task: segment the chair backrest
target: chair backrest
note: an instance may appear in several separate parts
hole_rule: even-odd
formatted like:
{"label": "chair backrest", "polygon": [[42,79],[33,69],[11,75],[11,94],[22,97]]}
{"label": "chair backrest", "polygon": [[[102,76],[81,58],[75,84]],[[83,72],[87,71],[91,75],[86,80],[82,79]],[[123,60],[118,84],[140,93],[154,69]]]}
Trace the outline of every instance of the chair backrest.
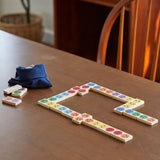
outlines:
{"label": "chair backrest", "polygon": [[[126,8],[130,3],[135,2],[134,13],[132,16],[133,19],[130,33],[132,33],[129,45],[130,45],[128,63],[128,72],[132,74],[134,73],[135,57],[136,36],[137,30],[137,24],[139,4],[139,0],[120,0],[115,6],[107,17],[103,26],[100,38],[98,49],[97,62],[103,64],[105,64],[107,51],[107,47],[110,34],[114,23],[119,16],[120,16],[119,36],[118,40],[117,59],[116,68],[120,70],[122,69],[122,60],[123,46],[124,26],[125,12]],[[144,66],[145,56],[147,49],[149,33],[150,21],[151,16],[152,0],[148,0],[147,17],[143,17],[147,19],[145,26],[145,32],[144,43],[142,56],[141,63],[140,76],[144,77]],[[152,67],[149,79],[155,81],[159,55],[160,45],[160,24],[159,22],[158,35],[156,41],[155,53],[153,58],[152,59]]]}

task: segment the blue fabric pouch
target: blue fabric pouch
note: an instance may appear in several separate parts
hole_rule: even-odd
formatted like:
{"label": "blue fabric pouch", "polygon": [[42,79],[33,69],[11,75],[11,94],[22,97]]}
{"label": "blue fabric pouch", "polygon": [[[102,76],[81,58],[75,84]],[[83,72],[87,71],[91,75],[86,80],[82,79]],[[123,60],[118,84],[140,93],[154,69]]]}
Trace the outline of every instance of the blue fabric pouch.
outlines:
{"label": "blue fabric pouch", "polygon": [[47,76],[47,73],[45,68],[45,64],[38,64],[40,65],[36,65],[32,67],[26,67],[28,68],[22,67],[17,67],[16,70],[16,76],[15,78],[11,78],[8,82],[10,84],[18,84],[24,86],[22,87],[31,88],[47,88],[52,87],[52,85],[49,80]]}

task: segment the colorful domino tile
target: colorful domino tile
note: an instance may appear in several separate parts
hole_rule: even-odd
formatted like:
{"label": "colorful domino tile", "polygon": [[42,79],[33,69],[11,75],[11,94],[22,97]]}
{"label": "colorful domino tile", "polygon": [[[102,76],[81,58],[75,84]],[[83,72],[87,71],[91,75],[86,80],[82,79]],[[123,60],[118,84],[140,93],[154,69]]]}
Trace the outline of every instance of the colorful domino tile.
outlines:
{"label": "colorful domino tile", "polygon": [[8,96],[2,99],[2,101],[3,103],[15,106],[20,105],[18,104],[22,103],[22,100],[20,99],[15,98]]}
{"label": "colorful domino tile", "polygon": [[22,88],[22,86],[20,85],[15,85],[6,89],[4,89],[4,93],[7,94],[9,94],[17,90]]}
{"label": "colorful domino tile", "polygon": [[27,88],[21,88],[13,92],[12,93],[11,95],[15,97],[22,98],[27,92]]}

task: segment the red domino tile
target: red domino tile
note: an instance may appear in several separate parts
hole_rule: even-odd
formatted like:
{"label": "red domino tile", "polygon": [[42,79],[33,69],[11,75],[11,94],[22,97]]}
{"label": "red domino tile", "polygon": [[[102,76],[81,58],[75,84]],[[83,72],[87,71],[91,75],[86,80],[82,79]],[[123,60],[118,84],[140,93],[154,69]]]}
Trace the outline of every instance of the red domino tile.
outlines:
{"label": "red domino tile", "polygon": [[82,92],[86,92],[86,90],[84,89],[80,89],[77,91]]}
{"label": "red domino tile", "polygon": [[78,90],[81,88],[79,87],[74,87],[71,89]]}
{"label": "red domino tile", "polygon": [[119,135],[123,133],[120,131],[115,131],[113,132],[115,135]]}
{"label": "red domino tile", "polygon": [[68,93],[75,93],[75,91],[73,90],[69,90]]}
{"label": "red domino tile", "polygon": [[114,128],[109,128],[111,127],[105,129],[107,130],[105,131],[112,132],[114,131]]}
{"label": "red domino tile", "polygon": [[89,86],[85,85],[81,87],[85,89],[89,88]]}

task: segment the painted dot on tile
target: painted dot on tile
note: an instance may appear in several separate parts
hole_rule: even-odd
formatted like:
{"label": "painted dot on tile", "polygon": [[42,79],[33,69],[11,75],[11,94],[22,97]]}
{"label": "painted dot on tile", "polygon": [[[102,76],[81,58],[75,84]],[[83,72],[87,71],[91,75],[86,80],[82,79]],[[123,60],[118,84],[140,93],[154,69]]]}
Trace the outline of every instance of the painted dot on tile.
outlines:
{"label": "painted dot on tile", "polygon": [[112,93],[113,96],[116,96],[121,95],[117,92]]}
{"label": "painted dot on tile", "polygon": [[90,87],[88,85],[84,85],[83,87],[82,85],[82,88],[87,89]]}
{"label": "painted dot on tile", "polygon": [[125,95],[121,95],[120,94],[119,98],[123,99],[127,97]]}
{"label": "painted dot on tile", "polygon": [[67,109],[67,107],[60,107],[59,110],[63,111]]}
{"label": "painted dot on tile", "polygon": [[43,99],[39,101],[42,103],[45,103],[49,101],[47,99]]}
{"label": "painted dot on tile", "polygon": [[157,119],[151,117],[146,119],[148,120],[146,121],[153,122]]}
{"label": "painted dot on tile", "polygon": [[101,123],[97,121],[95,121],[91,123],[94,125],[99,125]]}
{"label": "painted dot on tile", "polygon": [[85,119],[85,122],[89,122],[90,123],[94,121],[93,119]]}
{"label": "painted dot on tile", "polygon": [[58,99],[55,97],[50,97],[49,100],[52,101],[56,101]]}
{"label": "painted dot on tile", "polygon": [[60,95],[64,96],[68,96],[70,94],[66,92],[65,92]]}
{"label": "painted dot on tile", "polygon": [[133,110],[129,109],[125,110],[126,113],[130,113],[130,114],[134,112]]}
{"label": "painted dot on tile", "polygon": [[74,111],[71,110],[65,110],[65,113],[70,114]]}
{"label": "painted dot on tile", "polygon": [[79,116],[79,113],[75,112],[74,112],[70,114],[72,115],[70,116],[75,116],[73,117],[78,116]]}
{"label": "painted dot on tile", "polygon": [[72,94],[76,92],[73,90],[70,90],[67,92]]}
{"label": "painted dot on tile", "polygon": [[134,116],[140,116],[140,113],[139,112],[135,112],[131,114]]}
{"label": "painted dot on tile", "polygon": [[88,83],[87,85],[90,86],[94,86],[96,84],[92,83]]}
{"label": "painted dot on tile", "polygon": [[114,92],[111,90],[107,90],[106,93],[111,94]]}
{"label": "painted dot on tile", "polygon": [[107,130],[105,131],[112,132],[116,129],[110,127],[105,129]]}
{"label": "painted dot on tile", "polygon": [[126,110],[122,107],[119,107],[115,109],[118,111],[122,111]]}
{"label": "painted dot on tile", "polygon": [[78,91],[82,93],[86,92],[86,90],[84,89],[79,89]]}
{"label": "painted dot on tile", "polygon": [[82,114],[83,119],[84,118],[87,118],[91,116],[88,114]]}
{"label": "painted dot on tile", "polygon": [[108,89],[104,88],[100,88],[99,90],[104,92],[105,91]]}
{"label": "painted dot on tile", "polygon": [[100,127],[98,128],[105,129],[108,127],[106,124],[99,124],[98,126]]}
{"label": "painted dot on tile", "polygon": [[59,98],[63,98],[63,96],[61,95],[57,95],[54,97]]}
{"label": "painted dot on tile", "polygon": [[75,120],[78,121],[82,121],[83,119],[83,117],[76,117]]}
{"label": "painted dot on tile", "polygon": [[130,137],[130,135],[125,133],[123,134],[122,134],[119,136],[125,139]]}
{"label": "painted dot on tile", "polygon": [[81,88],[77,86],[75,87],[74,87],[71,89],[78,90]]}
{"label": "painted dot on tile", "polygon": [[22,92],[18,90],[13,92],[15,94],[20,94]]}
{"label": "painted dot on tile", "polygon": [[97,86],[99,85],[92,87],[95,89],[100,89],[101,87],[102,86]]}
{"label": "painted dot on tile", "polygon": [[118,135],[122,134],[122,131],[117,131],[119,130],[112,132],[116,135]]}
{"label": "painted dot on tile", "polygon": [[145,119],[149,118],[148,117],[147,115],[142,115],[138,118]]}

